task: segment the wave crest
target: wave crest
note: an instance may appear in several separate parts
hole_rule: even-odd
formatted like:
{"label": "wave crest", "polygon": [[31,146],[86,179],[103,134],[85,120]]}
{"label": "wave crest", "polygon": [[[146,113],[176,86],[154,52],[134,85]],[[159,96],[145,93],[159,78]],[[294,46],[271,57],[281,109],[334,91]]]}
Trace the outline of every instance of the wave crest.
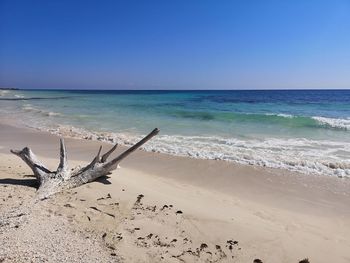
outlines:
{"label": "wave crest", "polygon": [[338,119],[334,118],[318,117],[313,117],[311,118],[315,120],[319,123],[324,126],[334,128],[348,130],[350,130],[350,119]]}

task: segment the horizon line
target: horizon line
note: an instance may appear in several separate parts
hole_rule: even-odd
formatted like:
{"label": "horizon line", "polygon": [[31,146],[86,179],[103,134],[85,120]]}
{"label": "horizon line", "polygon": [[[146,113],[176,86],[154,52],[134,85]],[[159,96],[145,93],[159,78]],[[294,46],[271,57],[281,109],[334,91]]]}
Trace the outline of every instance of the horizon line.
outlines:
{"label": "horizon line", "polygon": [[261,89],[251,88],[253,89],[197,89],[105,89],[83,88],[71,88],[73,89],[65,88],[1,88],[0,86],[0,90],[50,90],[71,91],[288,91],[309,90],[334,90],[332,91],[339,90],[350,90],[350,86],[349,88],[291,88],[271,89],[267,88]]}

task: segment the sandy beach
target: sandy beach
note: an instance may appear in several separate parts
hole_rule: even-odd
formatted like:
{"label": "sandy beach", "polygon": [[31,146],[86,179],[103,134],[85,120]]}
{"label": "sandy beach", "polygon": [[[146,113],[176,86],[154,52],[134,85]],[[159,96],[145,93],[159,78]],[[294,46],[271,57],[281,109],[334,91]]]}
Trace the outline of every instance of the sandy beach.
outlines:
{"label": "sandy beach", "polygon": [[[240,165],[225,162],[193,159],[146,152],[139,150],[121,164],[121,168],[116,170],[107,178],[61,193],[42,201],[35,201],[35,181],[28,176],[32,172],[19,158],[9,153],[12,148],[19,149],[29,145],[47,166],[54,169],[58,162],[58,137],[47,133],[1,123],[0,130],[0,181],[1,193],[0,212],[0,262],[206,262],[260,262],[298,262],[306,258],[311,262],[349,262],[350,234],[350,183],[349,179],[297,174],[282,170]],[[100,142],[66,138],[70,166],[87,163],[95,154]],[[111,147],[102,142],[103,147]],[[116,154],[124,148],[120,147]]]}
{"label": "sandy beach", "polygon": [[350,263],[350,1],[93,1],[75,0],[46,1],[0,0],[0,263],[159,263]]}

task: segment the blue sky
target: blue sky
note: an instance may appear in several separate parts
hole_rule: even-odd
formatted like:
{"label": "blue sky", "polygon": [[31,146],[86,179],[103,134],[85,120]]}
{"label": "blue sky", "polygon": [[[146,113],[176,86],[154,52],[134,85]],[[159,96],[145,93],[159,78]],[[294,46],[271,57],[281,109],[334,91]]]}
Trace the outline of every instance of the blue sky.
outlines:
{"label": "blue sky", "polygon": [[288,1],[207,1],[203,0],[147,1],[130,1],[86,0],[36,1],[0,0],[0,87],[37,88],[118,89],[279,89],[302,88],[350,88],[350,1],[333,0],[327,1],[298,0]]}

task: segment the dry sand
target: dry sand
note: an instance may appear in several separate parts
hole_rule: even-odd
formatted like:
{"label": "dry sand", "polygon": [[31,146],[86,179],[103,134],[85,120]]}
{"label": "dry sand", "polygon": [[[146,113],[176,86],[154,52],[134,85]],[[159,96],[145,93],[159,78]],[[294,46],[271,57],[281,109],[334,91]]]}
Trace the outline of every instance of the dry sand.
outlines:
{"label": "dry sand", "polygon": [[[107,178],[65,192],[43,201],[35,201],[35,187],[33,179],[24,176],[32,173],[18,157],[9,154],[9,149],[30,146],[43,162],[54,169],[58,162],[58,138],[47,133],[0,124],[0,262],[198,262],[253,262],[255,258],[267,262],[298,262],[306,257],[311,262],[350,262],[350,179],[300,175],[286,171],[239,165],[218,161],[199,160],[138,151],[122,163],[120,168]],[[70,165],[85,164],[93,158],[100,142],[71,139],[66,139]]]}

